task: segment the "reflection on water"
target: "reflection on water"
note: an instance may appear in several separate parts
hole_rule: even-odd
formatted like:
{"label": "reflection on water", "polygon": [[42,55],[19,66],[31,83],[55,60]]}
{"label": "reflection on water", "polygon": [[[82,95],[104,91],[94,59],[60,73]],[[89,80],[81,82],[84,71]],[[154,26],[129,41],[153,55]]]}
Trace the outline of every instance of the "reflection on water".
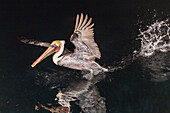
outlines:
{"label": "reflection on water", "polygon": [[[52,85],[48,88],[51,89],[55,90],[60,89],[58,94],[56,96],[55,100],[62,106],[67,107],[71,107],[70,102],[76,102],[76,106],[77,104],[81,109],[81,111],[88,113],[105,113],[106,111],[105,98],[103,97],[101,97],[100,93],[95,85],[97,83],[106,78],[106,74],[103,73],[96,76],[91,80],[87,80],[82,77],[83,75],[84,74],[79,75],[73,72],[69,73],[66,73],[62,71],[51,71],[51,68],[49,72],[38,71],[38,79],[37,83],[40,85],[39,83],[43,81],[44,78],[44,85],[45,83],[47,87],[53,80],[53,85]],[[40,80],[39,77],[43,78],[40,82]]]}
{"label": "reflection on water", "polygon": [[142,66],[142,76],[148,80],[159,82],[161,81],[165,81],[170,79],[170,69],[169,71],[170,65],[170,59],[169,55],[170,57],[170,52],[165,53],[157,52],[156,54],[148,58],[139,58],[140,62],[140,63]]}
{"label": "reflection on water", "polygon": [[83,112],[100,113],[104,113],[106,112],[105,99],[105,98],[100,96],[100,91],[99,93],[97,86],[96,88],[95,83],[100,81],[100,80],[105,78],[105,75],[100,75],[92,79],[92,81],[85,81],[83,80],[78,83],[72,82],[71,84],[66,91],[63,91],[61,95],[57,95],[58,102],[63,106],[70,106],[69,102],[72,101],[79,100],[79,102],[77,104],[79,105]]}

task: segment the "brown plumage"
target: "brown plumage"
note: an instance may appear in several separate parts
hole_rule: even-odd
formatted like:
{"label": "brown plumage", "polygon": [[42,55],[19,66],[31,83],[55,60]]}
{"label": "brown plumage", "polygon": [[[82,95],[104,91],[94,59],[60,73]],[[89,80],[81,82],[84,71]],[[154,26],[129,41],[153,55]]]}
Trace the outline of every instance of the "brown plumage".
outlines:
{"label": "brown plumage", "polygon": [[[87,57],[83,57],[86,58],[88,60],[95,60],[95,58],[96,58],[100,59],[101,55],[101,54],[97,45],[95,42],[94,37],[94,33],[93,28],[94,24],[91,24],[92,18],[91,18],[88,20],[88,16],[86,14],[84,21],[83,19],[83,15],[82,13],[79,20],[79,15],[77,15],[75,27],[74,32],[71,37],[70,40],[75,46],[76,47],[75,51],[77,51],[80,55],[81,53],[81,56],[85,55]],[[88,21],[87,23],[87,19]]]}

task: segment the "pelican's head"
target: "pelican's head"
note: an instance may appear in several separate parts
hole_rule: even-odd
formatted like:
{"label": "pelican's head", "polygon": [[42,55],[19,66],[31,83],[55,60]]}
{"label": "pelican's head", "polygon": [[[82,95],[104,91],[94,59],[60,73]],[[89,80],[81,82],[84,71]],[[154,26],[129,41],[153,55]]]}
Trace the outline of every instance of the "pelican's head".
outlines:
{"label": "pelican's head", "polygon": [[54,53],[56,53],[57,56],[59,56],[63,53],[65,41],[63,40],[57,40],[53,41],[45,52],[30,66],[34,67],[35,66],[47,57]]}

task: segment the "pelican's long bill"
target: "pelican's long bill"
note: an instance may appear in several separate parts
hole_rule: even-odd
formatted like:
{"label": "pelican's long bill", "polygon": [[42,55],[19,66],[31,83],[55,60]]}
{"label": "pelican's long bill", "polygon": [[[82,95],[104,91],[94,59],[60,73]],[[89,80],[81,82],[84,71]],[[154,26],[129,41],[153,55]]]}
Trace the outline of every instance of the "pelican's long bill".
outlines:
{"label": "pelican's long bill", "polygon": [[43,54],[30,66],[33,67],[34,67],[43,60],[47,57],[56,52],[56,53],[59,52],[60,48],[61,48],[61,44],[60,41],[53,41],[51,44]]}

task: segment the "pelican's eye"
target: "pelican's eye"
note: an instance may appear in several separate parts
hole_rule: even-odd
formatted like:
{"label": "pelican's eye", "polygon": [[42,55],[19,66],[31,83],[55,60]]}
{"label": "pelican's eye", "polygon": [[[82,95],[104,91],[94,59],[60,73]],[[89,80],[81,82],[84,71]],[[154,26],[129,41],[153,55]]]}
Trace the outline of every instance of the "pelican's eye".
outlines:
{"label": "pelican's eye", "polygon": [[52,48],[58,48],[58,46],[54,44],[55,45],[51,45]]}

